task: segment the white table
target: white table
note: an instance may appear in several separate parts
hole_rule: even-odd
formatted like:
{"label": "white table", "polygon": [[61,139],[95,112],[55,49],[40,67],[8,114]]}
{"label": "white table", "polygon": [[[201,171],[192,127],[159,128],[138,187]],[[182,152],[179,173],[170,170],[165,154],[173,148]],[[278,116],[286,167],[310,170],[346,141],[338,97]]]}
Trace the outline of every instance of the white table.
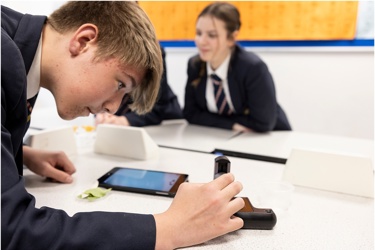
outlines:
{"label": "white table", "polygon": [[293,149],[302,149],[312,151],[339,154],[364,157],[369,158],[373,161],[374,156],[374,141],[372,140],[346,137],[335,136],[307,133],[292,131],[274,131],[267,133],[244,133],[234,137],[227,141],[217,146],[216,149],[220,149],[234,153],[251,154],[257,156],[263,156],[264,158],[287,159]]}
{"label": "white table", "polygon": [[188,124],[186,120],[178,120],[164,121],[161,125],[144,127],[147,132],[159,146],[195,151],[210,153],[214,151],[215,147],[224,143],[233,137],[239,134],[239,132],[224,129]]}
{"label": "white table", "polygon": [[161,126],[150,126],[144,127],[147,132],[151,137],[159,146],[194,151],[210,153],[215,151],[224,152],[225,155],[281,163],[285,163],[293,149],[301,149],[326,153],[333,153],[346,155],[366,157],[373,161],[374,157],[374,140],[355,138],[308,133],[293,131],[273,131],[266,133],[240,133],[229,130],[208,127],[189,124],[184,120],[165,121]]}
{"label": "white table", "polygon": [[[260,230],[241,230],[222,236],[200,245],[191,247],[189,249],[305,249],[374,249],[374,200],[371,199],[299,187],[295,187],[292,204],[287,212],[277,214],[279,220],[273,230],[266,231]],[[115,166],[125,166],[137,168],[161,170],[188,173],[190,182],[207,182],[213,179],[214,155],[164,148],[160,148],[160,154],[159,158],[143,161],[139,161],[109,156],[95,154],[89,148],[82,150],[80,154],[72,158],[77,168],[73,184],[61,184],[46,182],[42,177],[36,176],[25,170],[26,189],[36,197],[36,207],[47,206],[64,210],[71,215],[78,212],[95,211],[116,211],[146,213],[158,213],[167,209],[173,198],[115,191],[111,191],[106,197],[93,202],[78,199],[77,195],[96,185],[96,179]],[[259,207],[260,183],[265,180],[281,180],[284,165],[280,164],[230,157],[232,171],[244,187],[240,195],[249,197],[255,207]]]}

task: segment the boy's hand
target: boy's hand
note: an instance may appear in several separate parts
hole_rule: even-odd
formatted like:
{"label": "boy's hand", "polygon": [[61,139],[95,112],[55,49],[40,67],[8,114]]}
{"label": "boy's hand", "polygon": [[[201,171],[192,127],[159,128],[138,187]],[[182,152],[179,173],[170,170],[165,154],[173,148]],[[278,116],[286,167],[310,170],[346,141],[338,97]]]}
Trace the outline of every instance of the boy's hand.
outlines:
{"label": "boy's hand", "polygon": [[76,170],[72,162],[68,158],[64,152],[60,151],[52,151],[38,150],[24,145],[23,150],[24,164],[33,172],[37,174],[51,179],[58,182],[65,183],[71,183],[73,180],[72,175]]}
{"label": "boy's hand", "polygon": [[154,215],[157,229],[156,245],[156,249],[171,249],[198,244],[235,230],[240,229],[243,225],[243,220],[232,215],[244,207],[244,202],[242,198],[231,199],[242,190],[242,184],[234,181],[234,175],[230,173],[221,176],[213,181],[206,184],[199,184],[185,183],[181,184],[175,197],[169,209],[164,213]]}

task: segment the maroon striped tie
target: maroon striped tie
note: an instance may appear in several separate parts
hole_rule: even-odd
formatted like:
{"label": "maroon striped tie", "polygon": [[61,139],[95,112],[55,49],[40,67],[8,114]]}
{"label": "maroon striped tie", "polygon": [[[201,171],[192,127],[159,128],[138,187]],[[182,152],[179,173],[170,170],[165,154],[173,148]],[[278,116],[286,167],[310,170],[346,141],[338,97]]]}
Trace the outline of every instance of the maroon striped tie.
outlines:
{"label": "maroon striped tie", "polygon": [[226,98],[225,95],[222,83],[222,80],[215,74],[211,74],[210,76],[213,83],[214,89],[215,100],[219,114],[224,114],[229,115],[233,112],[232,111],[229,106]]}

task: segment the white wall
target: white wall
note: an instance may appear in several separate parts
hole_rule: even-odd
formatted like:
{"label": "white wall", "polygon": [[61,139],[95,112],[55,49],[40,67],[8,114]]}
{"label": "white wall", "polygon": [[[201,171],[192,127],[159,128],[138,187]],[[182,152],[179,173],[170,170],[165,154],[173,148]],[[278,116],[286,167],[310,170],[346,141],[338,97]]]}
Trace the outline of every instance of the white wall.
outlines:
{"label": "white wall", "polygon": [[[294,130],[304,132],[308,132],[373,139],[374,135],[374,58],[373,49],[361,51],[350,48],[315,48],[297,49],[258,48],[253,50],[266,62],[274,78],[279,102],[287,114]],[[196,48],[166,48],[168,79],[172,88],[177,95],[182,107],[184,100],[184,89],[187,77],[186,70],[188,58],[196,53]],[[64,1],[9,1],[1,1],[4,5],[25,13],[47,15],[60,6]],[[48,91],[42,90],[35,107],[32,123],[39,125],[35,119],[44,109],[54,109],[55,105],[53,98]],[[73,124],[92,124],[92,117],[82,118],[66,123]],[[55,111],[49,121],[59,125],[62,121]]]}
{"label": "white wall", "polygon": [[35,1],[25,0],[21,1],[17,0],[2,0],[0,5],[3,5],[18,11],[18,12],[31,14],[38,15],[48,15],[52,13],[52,12],[66,2],[67,1],[55,0],[41,0]]}
{"label": "white wall", "polygon": [[[273,76],[276,88],[278,101],[287,114],[294,130],[298,131],[373,139],[374,133],[374,57],[373,50],[349,48],[321,48],[289,49],[281,48],[261,49],[257,48],[252,50],[261,57],[267,64]],[[183,107],[184,97],[184,88],[187,78],[187,64],[188,58],[197,52],[195,48],[166,48],[167,55],[166,59],[167,65],[168,80],[172,88],[179,98],[179,102]]]}

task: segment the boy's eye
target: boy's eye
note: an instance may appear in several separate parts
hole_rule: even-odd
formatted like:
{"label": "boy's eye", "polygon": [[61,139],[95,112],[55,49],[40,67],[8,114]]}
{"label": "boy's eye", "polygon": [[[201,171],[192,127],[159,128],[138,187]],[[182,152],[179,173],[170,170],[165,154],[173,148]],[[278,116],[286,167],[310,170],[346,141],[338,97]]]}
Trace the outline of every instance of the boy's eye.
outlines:
{"label": "boy's eye", "polygon": [[122,88],[126,88],[126,85],[124,83],[120,82],[118,82],[118,90],[121,90]]}

